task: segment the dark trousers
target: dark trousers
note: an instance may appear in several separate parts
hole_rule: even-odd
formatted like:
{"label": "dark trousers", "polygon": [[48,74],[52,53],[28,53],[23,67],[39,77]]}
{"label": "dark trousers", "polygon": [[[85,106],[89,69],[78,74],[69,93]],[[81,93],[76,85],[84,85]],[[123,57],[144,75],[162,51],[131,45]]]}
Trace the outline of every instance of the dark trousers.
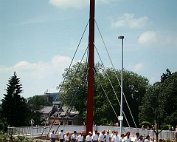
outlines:
{"label": "dark trousers", "polygon": [[60,139],[60,142],[64,142],[64,139]]}
{"label": "dark trousers", "polygon": [[55,142],[55,138],[51,138],[51,142]]}

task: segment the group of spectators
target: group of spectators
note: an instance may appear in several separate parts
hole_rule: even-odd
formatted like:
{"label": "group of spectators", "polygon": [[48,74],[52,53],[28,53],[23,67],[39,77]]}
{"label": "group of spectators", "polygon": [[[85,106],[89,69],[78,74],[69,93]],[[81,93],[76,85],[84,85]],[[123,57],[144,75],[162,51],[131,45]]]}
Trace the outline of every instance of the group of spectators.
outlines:
{"label": "group of spectators", "polygon": [[75,131],[71,133],[67,132],[64,133],[62,129],[56,137],[56,135],[54,129],[50,135],[50,138],[51,142],[55,142],[57,138],[60,142],[151,142],[150,137],[149,135],[145,137],[142,136],[138,134],[137,132],[135,137],[130,136],[130,132],[128,132],[124,134],[119,135],[118,132],[119,131],[113,131],[111,132],[110,130],[106,131],[104,130],[100,132],[96,131],[92,132],[89,132],[86,136],[85,133],[81,132],[78,133]]}
{"label": "group of spectators", "polygon": [[130,132],[128,132],[124,134],[119,135],[118,132],[119,131],[112,131],[112,134],[109,130],[107,131],[104,130],[99,133],[96,130],[93,135],[90,131],[89,133],[86,137],[85,141],[88,142],[150,142],[150,137],[149,135],[144,138],[141,134],[140,136],[139,133],[138,134],[137,132],[135,137],[130,136]]}

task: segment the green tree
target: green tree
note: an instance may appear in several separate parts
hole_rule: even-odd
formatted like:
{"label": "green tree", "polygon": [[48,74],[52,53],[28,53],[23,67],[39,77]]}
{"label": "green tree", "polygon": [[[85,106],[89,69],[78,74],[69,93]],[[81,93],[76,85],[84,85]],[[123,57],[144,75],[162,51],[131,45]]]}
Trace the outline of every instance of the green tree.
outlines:
{"label": "green tree", "polygon": [[[99,125],[100,124],[115,124],[118,120],[111,106],[111,105],[112,105],[117,115],[119,115],[120,109],[116,96],[120,101],[120,87],[117,78],[121,78],[119,77],[121,72],[114,69],[108,68],[104,70],[102,66],[99,63],[95,65],[95,81],[94,85],[95,89],[94,90],[94,123]],[[62,102],[70,107],[74,107],[77,111],[78,110],[83,121],[85,120],[86,112],[87,85],[87,63],[78,63],[73,65],[70,70],[66,69],[63,76],[65,79],[61,87],[61,96]],[[131,109],[132,109],[132,112],[136,112],[133,115],[137,124],[138,121],[138,113],[137,108],[139,107],[141,100],[145,93],[148,85],[148,81],[147,79],[132,72],[124,71],[124,92]],[[129,113],[128,107],[126,107],[126,103],[124,101],[124,110],[129,120],[131,120]],[[130,122],[130,125],[134,127],[133,122]],[[114,86],[114,91],[113,89]],[[109,97],[109,102],[108,100]],[[117,73],[117,77],[116,76]]]}
{"label": "green tree", "polygon": [[[175,126],[176,121],[177,107],[177,72],[173,73],[171,73],[168,69],[166,75],[164,72],[163,75],[161,77],[161,82],[157,82],[152,85],[154,86],[149,87],[149,88],[143,99],[143,102],[140,108],[140,112],[139,116],[140,118],[140,122],[145,121],[145,120],[150,122],[153,123],[155,122],[153,121],[158,121],[159,125],[164,125],[168,124]],[[165,75],[165,79],[164,77]]]}
{"label": "green tree", "polygon": [[166,79],[166,80],[161,83],[161,90],[160,94],[161,94],[162,105],[161,106],[164,112],[164,124],[168,124],[174,126],[174,128],[177,123],[177,102],[176,104],[177,100],[177,72],[173,73]]}
{"label": "green tree", "polygon": [[[123,90],[130,108],[135,122],[137,125],[138,127],[139,121],[139,116],[138,118],[139,112],[139,106],[141,105],[142,101],[143,98],[146,92],[148,87],[149,87],[149,83],[148,79],[137,74],[132,72],[126,71],[125,70],[123,75],[124,77],[124,88]],[[135,126],[132,118],[131,117],[128,107],[124,100],[124,104],[123,109],[128,119],[131,126]]]}
{"label": "green tree", "polygon": [[47,96],[45,95],[41,96],[38,95],[28,98],[28,105],[35,110],[39,110],[40,109],[44,106],[50,105],[48,106],[52,105],[48,100]]}
{"label": "green tree", "polygon": [[159,130],[163,129],[164,126],[169,125],[175,126],[177,122],[177,97],[177,71],[176,73],[172,73],[167,69],[165,74],[164,72],[162,76],[161,77],[161,82],[157,82],[152,85],[148,90],[144,97],[142,102],[143,102],[141,107],[140,108],[140,112],[139,116],[140,118],[140,122],[145,121],[149,121],[150,123],[155,125],[155,131],[157,139],[158,139]]}
{"label": "green tree", "polygon": [[[118,115],[119,115],[120,109],[117,98],[120,100],[120,92],[121,90],[119,85],[120,83],[118,79],[116,78],[120,79],[121,73],[122,72],[114,69],[108,68],[107,69],[101,72],[97,73],[95,80],[96,81],[95,86],[96,86],[95,91],[96,89],[95,96],[95,112],[94,116],[98,122],[98,124],[114,124],[118,121],[116,116],[113,111],[110,105],[110,102]],[[126,71],[123,72],[124,79],[124,83],[123,87],[124,95],[125,95],[123,101],[123,110],[129,122],[130,126],[135,126],[134,121],[137,125],[138,123],[138,108],[145,93],[148,85],[149,85],[147,79],[132,72]],[[124,120],[123,122],[124,126],[128,126],[124,116]],[[133,116],[133,120],[130,113],[130,109]],[[106,92],[107,96],[105,96],[105,92]],[[105,91],[104,93],[103,89],[103,87]],[[108,101],[108,97],[110,101],[111,102]]]}
{"label": "green tree", "polygon": [[7,93],[5,95],[4,93],[4,98],[2,100],[2,114],[7,121],[7,124],[11,126],[22,126],[27,124],[28,122],[28,113],[29,113],[27,104],[25,99],[19,95],[22,93],[22,84],[20,84],[20,80],[17,76],[15,72],[14,71],[14,75],[9,79],[7,86],[7,90],[6,88]]}
{"label": "green tree", "polygon": [[6,120],[2,115],[2,106],[0,104],[0,117],[1,115],[0,120],[0,132],[3,131],[3,132],[7,130],[7,124]]}
{"label": "green tree", "polygon": [[172,75],[171,71],[168,69],[166,69],[166,73],[163,73],[161,77],[161,82],[163,82]]}
{"label": "green tree", "polygon": [[87,71],[87,64],[85,63],[78,63],[74,65],[73,65],[71,69],[65,69],[65,74],[64,72],[63,76],[65,79],[63,83],[63,84],[59,85],[61,86],[61,100],[64,104],[68,106],[68,109],[73,107],[80,112],[79,115],[80,118],[83,122],[85,118],[86,102],[86,95],[87,77],[86,79]]}
{"label": "green tree", "polygon": [[42,119],[41,118],[41,114],[39,110],[44,106],[49,105],[49,106],[52,105],[48,100],[46,95],[40,96],[37,95],[29,98],[28,99],[28,105],[30,109],[30,114],[29,118],[34,120],[34,125],[40,125],[46,120]]}
{"label": "green tree", "polygon": [[143,100],[142,106],[140,106],[140,111],[139,115],[140,119],[140,123],[146,121],[153,125],[152,128],[153,128],[156,135],[156,139],[158,142],[158,136],[162,129],[160,127],[162,123],[163,115],[163,110],[161,106],[161,102],[160,89],[160,83],[156,82],[153,86],[149,87],[149,88],[143,99]]}

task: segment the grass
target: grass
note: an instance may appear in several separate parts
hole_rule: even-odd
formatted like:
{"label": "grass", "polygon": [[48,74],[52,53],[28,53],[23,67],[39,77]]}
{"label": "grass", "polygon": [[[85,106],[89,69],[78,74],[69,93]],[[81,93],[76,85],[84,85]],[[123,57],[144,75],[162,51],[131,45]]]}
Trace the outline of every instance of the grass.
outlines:
{"label": "grass", "polygon": [[[15,137],[11,136],[6,134],[8,133],[4,133],[0,132],[0,142],[33,142],[35,141],[32,139],[30,139],[23,136],[17,136]],[[34,142],[43,142],[39,140],[38,140],[36,141]]]}

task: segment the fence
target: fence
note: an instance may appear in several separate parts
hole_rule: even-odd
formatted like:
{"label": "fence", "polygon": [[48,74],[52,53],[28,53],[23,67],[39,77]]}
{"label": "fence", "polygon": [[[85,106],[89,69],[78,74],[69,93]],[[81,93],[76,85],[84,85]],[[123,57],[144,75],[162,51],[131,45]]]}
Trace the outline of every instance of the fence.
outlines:
{"label": "fence", "polygon": [[[50,129],[50,126],[38,126],[34,127],[30,126],[32,127],[8,127],[8,133],[14,135],[21,135],[31,137],[35,137],[43,135],[45,136],[49,133]],[[141,128],[124,127],[123,129],[123,133],[130,132],[132,138],[134,138],[136,133],[140,133],[140,135],[144,136],[144,137],[148,135],[153,139],[156,139],[155,134],[153,130],[149,130]],[[67,131],[71,133],[74,131],[81,132],[85,132],[86,128],[85,125],[79,126],[81,125],[62,125],[58,127],[59,126],[55,125],[52,128],[52,130],[57,130],[57,134],[60,130],[63,130],[65,132]],[[159,139],[168,140],[177,140],[177,132],[175,131],[166,130],[162,130],[162,131],[159,135]],[[112,130],[119,131],[119,127],[115,126],[95,126],[94,125],[93,130],[101,131],[103,130],[107,130],[114,131]]]}

